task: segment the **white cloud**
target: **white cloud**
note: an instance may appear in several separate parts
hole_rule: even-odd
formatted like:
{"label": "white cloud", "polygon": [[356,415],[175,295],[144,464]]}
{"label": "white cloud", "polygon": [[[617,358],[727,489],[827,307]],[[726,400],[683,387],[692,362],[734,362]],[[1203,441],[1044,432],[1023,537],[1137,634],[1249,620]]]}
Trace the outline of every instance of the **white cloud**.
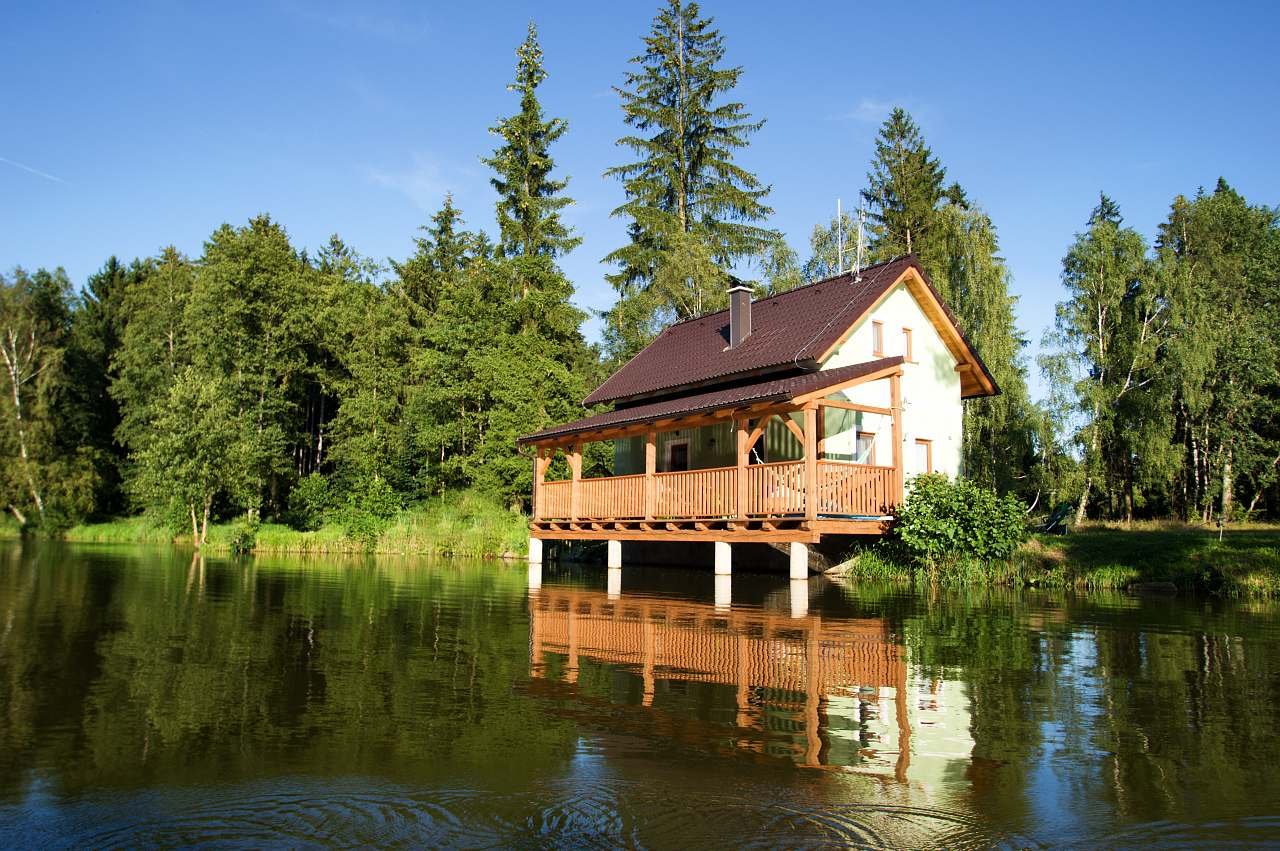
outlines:
{"label": "white cloud", "polygon": [[876,125],[881,124],[895,107],[901,107],[907,110],[919,124],[928,123],[933,116],[933,111],[928,105],[919,103],[909,99],[878,99],[864,97],[850,110],[833,117],[838,120],[849,120]]}
{"label": "white cloud", "polygon": [[412,154],[412,163],[405,169],[383,169],[371,167],[367,169],[368,178],[374,183],[403,194],[422,210],[431,211],[438,209],[447,193],[452,193],[459,206],[464,206],[461,202],[471,195],[475,187],[482,178],[476,169],[448,164],[433,156],[420,152]]}

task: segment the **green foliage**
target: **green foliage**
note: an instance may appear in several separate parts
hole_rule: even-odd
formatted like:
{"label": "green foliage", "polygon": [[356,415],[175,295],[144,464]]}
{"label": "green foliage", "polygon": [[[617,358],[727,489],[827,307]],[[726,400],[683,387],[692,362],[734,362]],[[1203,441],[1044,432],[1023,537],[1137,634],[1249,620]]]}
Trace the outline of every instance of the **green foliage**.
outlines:
{"label": "green foliage", "polygon": [[743,104],[725,99],[741,79],[741,67],[724,67],[724,39],[695,3],[669,0],[654,19],[643,53],[633,58],[619,93],[626,123],[634,131],[617,142],[635,153],[638,159],[605,171],[621,180],[627,199],[613,214],[628,220],[629,242],[606,257],[620,269],[608,278],[619,295],[619,306],[608,312],[606,338],[613,360],[625,360],[663,324],[724,306],[724,271],[740,260],[758,259],[775,250],[778,234],[758,224],[772,212],[763,202],[771,189],[734,161],[734,156],[764,124],[753,120]]}
{"label": "green foliage", "polygon": [[358,482],[348,491],[344,500],[334,512],[334,518],[343,529],[347,537],[362,544],[371,550],[390,521],[398,514],[402,507],[402,501],[384,478],[369,478]]}
{"label": "green foliage", "polygon": [[235,555],[242,555],[250,553],[255,550],[260,523],[256,517],[246,516],[233,523],[231,527],[227,542],[228,549]]}
{"label": "green foliage", "polygon": [[891,543],[912,563],[931,566],[975,560],[981,561],[1008,559],[1027,535],[1023,504],[1011,495],[1001,496],[968,480],[952,481],[941,475],[922,475],[914,479],[893,527]]}
{"label": "green foliage", "polygon": [[530,21],[526,40],[517,50],[516,79],[508,88],[520,95],[520,111],[515,115],[501,120],[489,132],[502,137],[503,143],[485,163],[497,174],[490,180],[498,194],[497,217],[501,236],[499,249],[504,256],[559,256],[582,243],[560,219],[560,211],[573,202],[562,194],[568,181],[550,179],[554,164],[547,149],[567,131],[567,123],[561,118],[544,119],[536,88],[547,78],[535,25]]}
{"label": "green foliage", "polygon": [[330,511],[336,506],[328,479],[318,473],[312,473],[298,481],[292,489],[289,498],[289,519],[296,528],[306,531],[318,530],[324,523]]}
{"label": "green foliage", "polygon": [[67,354],[72,345],[72,288],[63,270],[28,272],[17,268],[10,279],[0,276],[0,505],[21,527],[53,531],[70,524],[90,512],[101,483],[97,452],[81,443],[84,427],[71,394],[75,376],[67,370]]}
{"label": "green foliage", "polygon": [[[935,224],[937,207],[948,197],[945,187],[945,169],[926,144],[918,126],[904,109],[896,106],[882,125],[876,140],[876,152],[867,178],[869,187],[861,193],[870,208],[869,216],[873,224],[873,246],[878,256],[885,259],[915,252],[923,254],[922,243]],[[964,195],[957,188],[952,195]]]}
{"label": "green foliage", "polygon": [[249,509],[256,500],[251,464],[245,462],[252,455],[256,437],[249,422],[237,415],[232,392],[225,377],[203,375],[193,367],[185,367],[178,375],[151,424],[151,434],[144,446],[133,454],[134,474],[131,484],[141,504],[189,518],[195,541],[202,544],[215,500],[224,498],[238,508]]}

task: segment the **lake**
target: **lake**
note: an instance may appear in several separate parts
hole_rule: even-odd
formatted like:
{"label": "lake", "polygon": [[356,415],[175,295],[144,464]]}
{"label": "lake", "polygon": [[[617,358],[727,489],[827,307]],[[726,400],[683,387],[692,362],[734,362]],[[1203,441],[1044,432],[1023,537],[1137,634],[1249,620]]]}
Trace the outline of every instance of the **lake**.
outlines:
{"label": "lake", "polygon": [[833,845],[912,847],[1221,845],[1280,842],[1280,606],[1206,598],[873,587],[743,573],[729,580],[700,569],[596,569],[396,558],[199,558],[173,550],[12,544],[0,546],[0,843],[3,847],[185,845],[638,846],[660,848]]}

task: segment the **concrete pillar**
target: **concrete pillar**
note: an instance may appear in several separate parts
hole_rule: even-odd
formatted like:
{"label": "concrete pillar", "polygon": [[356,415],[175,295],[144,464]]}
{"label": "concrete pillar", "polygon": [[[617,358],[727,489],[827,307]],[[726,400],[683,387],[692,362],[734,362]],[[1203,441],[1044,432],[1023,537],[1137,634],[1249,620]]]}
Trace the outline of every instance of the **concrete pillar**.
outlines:
{"label": "concrete pillar", "polygon": [[790,606],[792,618],[804,618],[808,612],[809,583],[807,579],[791,579],[790,584]]}
{"label": "concrete pillar", "polygon": [[528,560],[530,564],[541,564],[543,561],[543,540],[530,536],[528,544]]}
{"label": "concrete pillar", "polygon": [[541,588],[542,584],[542,567],[541,563],[530,562],[528,566],[528,588],[531,590],[537,590]]}
{"label": "concrete pillar", "polygon": [[612,568],[620,568],[622,565],[622,542],[619,540],[607,540],[607,567]]}
{"label": "concrete pillar", "polygon": [[615,567],[610,567],[607,571],[607,595],[609,599],[616,599],[620,597],[621,593],[621,586],[622,572],[621,568]]}
{"label": "concrete pillar", "polygon": [[809,549],[807,544],[793,541],[790,545],[790,578],[794,580],[807,579],[809,575],[808,565],[809,559]]}
{"label": "concrete pillar", "polygon": [[714,572],[718,575],[730,575],[732,562],[731,545],[728,541],[716,541],[713,543],[714,549]]}
{"label": "concrete pillar", "polygon": [[714,607],[718,610],[728,610],[731,606],[731,599],[732,577],[728,574],[718,574],[714,576],[715,589],[714,594]]}

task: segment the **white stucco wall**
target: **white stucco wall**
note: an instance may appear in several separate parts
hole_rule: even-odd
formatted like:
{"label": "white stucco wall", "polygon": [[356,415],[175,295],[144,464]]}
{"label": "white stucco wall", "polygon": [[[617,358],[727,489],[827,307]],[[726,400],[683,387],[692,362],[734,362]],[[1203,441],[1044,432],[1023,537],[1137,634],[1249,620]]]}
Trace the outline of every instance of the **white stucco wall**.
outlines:
{"label": "white stucco wall", "polygon": [[[908,478],[922,471],[917,455],[917,439],[931,440],[933,469],[953,477],[961,474],[962,410],[960,377],[955,368],[957,362],[904,284],[900,284],[880,305],[860,322],[842,345],[822,364],[821,369],[831,369],[885,357],[904,355],[904,328],[912,329],[912,361],[905,363],[902,383],[903,405],[903,448],[904,474]],[[851,401],[882,407],[890,406],[890,391],[888,379],[853,387],[845,396]],[[869,426],[882,419],[876,438],[876,462],[887,466],[892,464],[891,425],[889,418],[868,416]],[[883,354],[873,353],[872,321],[883,322]]]}

